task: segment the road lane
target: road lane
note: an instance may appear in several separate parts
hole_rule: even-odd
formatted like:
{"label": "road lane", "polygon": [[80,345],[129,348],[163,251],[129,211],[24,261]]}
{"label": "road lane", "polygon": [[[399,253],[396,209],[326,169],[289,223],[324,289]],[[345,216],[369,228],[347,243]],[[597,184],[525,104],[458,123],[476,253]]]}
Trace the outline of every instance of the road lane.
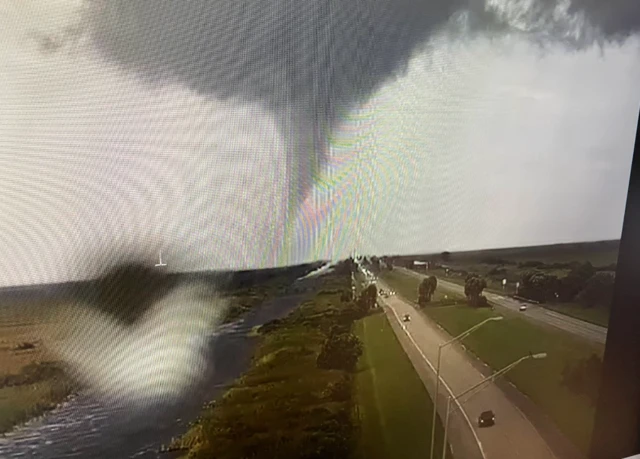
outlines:
{"label": "road lane", "polygon": [[[535,304],[514,299],[485,291],[485,295],[490,304],[517,312],[532,320],[541,322],[585,339],[591,342],[604,345],[606,341],[607,329],[603,327],[552,311]],[[438,278],[438,288],[450,292],[464,296],[464,287],[455,283]],[[397,269],[407,274],[421,279],[426,276],[404,268],[397,267]],[[526,311],[518,311],[522,305],[528,306]]]}
{"label": "road lane", "polygon": [[[469,450],[468,443],[478,437],[486,459],[516,458],[521,459],[556,459],[555,455],[535,427],[526,417],[507,397],[501,389],[492,383],[488,383],[484,388],[469,399],[461,401],[463,408],[471,422],[470,427],[457,410],[452,417],[455,423],[456,432],[450,431],[452,445],[455,455],[457,450]],[[417,348],[422,356],[434,365],[436,361],[438,345],[449,339],[448,335],[406,301],[395,295],[380,300],[396,322],[407,313],[411,316],[411,322],[400,322],[410,340]],[[454,394],[458,394],[485,378],[473,364],[470,357],[462,347],[455,345],[444,348],[441,365],[441,374],[443,382],[450,387]],[[496,415],[496,426],[481,429],[477,427],[477,419],[480,413],[490,408]],[[448,394],[445,386],[438,397],[438,408],[440,415],[444,419],[444,402]],[[435,376],[432,370],[428,375],[419,371],[421,377],[427,376],[429,380],[428,387],[433,396],[435,388]],[[524,361],[521,365],[536,364],[531,361]],[[466,455],[459,455],[459,459],[466,459]],[[388,288],[384,283],[379,281],[383,288]]]}

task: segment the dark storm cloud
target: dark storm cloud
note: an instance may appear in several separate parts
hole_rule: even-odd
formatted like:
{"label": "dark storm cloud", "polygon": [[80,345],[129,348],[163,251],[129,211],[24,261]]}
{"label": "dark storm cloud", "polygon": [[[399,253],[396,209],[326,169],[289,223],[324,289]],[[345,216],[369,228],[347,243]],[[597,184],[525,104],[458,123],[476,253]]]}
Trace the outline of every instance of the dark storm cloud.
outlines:
{"label": "dark storm cloud", "polygon": [[107,57],[150,81],[176,81],[198,92],[221,99],[234,98],[260,102],[277,113],[285,108],[312,125],[319,142],[341,111],[366,98],[378,87],[404,70],[413,52],[443,26],[457,22],[466,31],[498,31],[511,30],[558,39],[576,46],[587,44],[599,38],[620,38],[638,30],[640,22],[640,3],[635,0],[575,0],[566,8],[558,8],[558,2],[552,0],[491,2],[454,0],[228,0],[176,2],[110,0],[91,2],[88,18],[94,41]]}
{"label": "dark storm cloud", "polygon": [[261,103],[278,113],[290,109],[300,122],[307,123],[316,142],[316,152],[322,154],[324,135],[341,111],[370,95],[383,82],[403,70],[416,46],[426,40],[433,29],[444,23],[461,6],[452,0],[438,0],[429,4],[404,0],[260,0],[200,1],[189,2],[113,1],[93,3],[88,16],[95,42],[108,58],[153,82],[177,81],[198,92],[220,99],[231,98]]}

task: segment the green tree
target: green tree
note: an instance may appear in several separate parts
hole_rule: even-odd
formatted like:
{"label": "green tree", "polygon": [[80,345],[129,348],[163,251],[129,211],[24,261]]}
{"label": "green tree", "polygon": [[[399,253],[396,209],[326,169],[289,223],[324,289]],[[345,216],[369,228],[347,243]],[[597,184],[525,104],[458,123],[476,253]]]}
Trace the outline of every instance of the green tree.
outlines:
{"label": "green tree", "polygon": [[589,261],[584,263],[579,263],[574,265],[569,273],[565,277],[560,280],[559,296],[562,301],[572,301],[581,290],[583,290],[587,282],[595,273],[595,269]]}
{"label": "green tree", "polygon": [[377,288],[375,284],[369,284],[364,290],[361,295],[366,303],[368,309],[374,308],[377,302],[378,292]]}
{"label": "green tree", "polygon": [[554,301],[560,289],[560,283],[557,276],[548,274],[538,271],[529,271],[524,274],[521,279],[521,283],[519,293],[522,297],[541,302]]}
{"label": "green tree", "polygon": [[483,291],[487,286],[486,280],[479,276],[474,274],[466,276],[465,284],[465,288],[464,292],[468,302],[470,306],[474,307],[478,307],[487,306],[487,300],[482,294]]}
{"label": "green tree", "polygon": [[377,288],[375,284],[369,284],[361,293],[357,299],[355,303],[355,310],[357,318],[365,316],[372,309],[376,306],[378,293],[377,292]]}
{"label": "green tree", "polygon": [[615,272],[609,271],[598,271],[586,282],[585,288],[577,295],[577,300],[586,307],[591,307],[595,306],[602,307],[610,307],[612,302],[615,282]]}
{"label": "green tree", "polygon": [[418,304],[423,307],[430,302],[433,295],[437,287],[437,278],[434,276],[430,276],[423,279],[418,288]]}

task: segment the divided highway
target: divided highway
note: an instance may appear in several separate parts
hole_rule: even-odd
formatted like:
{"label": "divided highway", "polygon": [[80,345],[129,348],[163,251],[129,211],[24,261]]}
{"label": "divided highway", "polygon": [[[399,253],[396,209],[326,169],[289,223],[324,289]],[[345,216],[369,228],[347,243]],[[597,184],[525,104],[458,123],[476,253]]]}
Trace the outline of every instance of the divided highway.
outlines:
{"label": "divided highway", "polygon": [[[515,406],[498,386],[489,382],[481,391],[474,394],[467,400],[461,400],[461,406],[453,405],[455,409],[451,416],[450,439],[454,456],[461,459],[501,459],[505,458],[524,459],[556,459],[557,457],[529,419]],[[434,399],[435,381],[434,367],[437,357],[438,346],[448,340],[450,336],[438,328],[436,324],[422,314],[418,313],[412,305],[398,296],[392,296],[381,301],[399,339]],[[441,391],[437,399],[439,413],[443,419],[447,395],[457,395],[485,378],[483,374],[475,367],[466,351],[461,346],[451,345],[443,351],[441,367]],[[497,423],[492,427],[480,429],[477,425],[477,418],[481,412],[489,409],[494,411]],[[400,321],[405,314],[410,314],[411,322]],[[378,283],[382,288],[389,289],[380,279]],[[528,360],[521,365],[536,364]],[[441,451],[437,451],[436,458],[441,458]]]}
{"label": "divided highway", "polygon": [[[552,326],[595,343],[604,345],[606,340],[607,329],[603,327],[552,311],[538,305],[531,303],[518,301],[511,298],[485,291],[485,295],[490,304],[517,312],[532,320],[541,322]],[[453,293],[464,296],[464,287],[454,283],[438,278],[438,288]],[[404,268],[397,267],[396,269],[415,277],[422,279],[424,275],[415,272]],[[519,312],[519,307],[526,304],[528,310]]]}

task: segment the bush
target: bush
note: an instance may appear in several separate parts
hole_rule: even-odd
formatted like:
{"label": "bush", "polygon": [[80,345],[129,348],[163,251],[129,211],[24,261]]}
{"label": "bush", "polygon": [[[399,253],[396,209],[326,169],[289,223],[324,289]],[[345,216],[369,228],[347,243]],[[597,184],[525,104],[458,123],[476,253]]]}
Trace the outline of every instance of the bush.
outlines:
{"label": "bush", "polygon": [[556,299],[556,294],[560,289],[560,282],[556,276],[547,274],[537,271],[531,271],[526,273],[522,276],[521,283],[518,294],[525,298],[540,302],[552,301]]}
{"label": "bush", "polygon": [[353,333],[334,333],[325,340],[317,359],[317,367],[324,369],[334,369],[348,371],[353,371],[359,358],[362,354],[362,345],[359,339]]}
{"label": "bush", "polygon": [[352,380],[349,374],[345,374],[345,377],[335,382],[329,384],[326,390],[326,395],[333,400],[338,402],[350,400],[352,393]]}
{"label": "bush", "polygon": [[595,306],[602,307],[610,307],[613,298],[615,279],[615,272],[599,271],[594,274],[586,283],[584,289],[577,296],[577,300],[586,307],[591,307]]}
{"label": "bush", "polygon": [[576,296],[585,286],[588,280],[594,275],[595,271],[591,263],[587,262],[582,264],[574,264],[570,272],[560,281],[559,296],[562,301],[572,301]]}

